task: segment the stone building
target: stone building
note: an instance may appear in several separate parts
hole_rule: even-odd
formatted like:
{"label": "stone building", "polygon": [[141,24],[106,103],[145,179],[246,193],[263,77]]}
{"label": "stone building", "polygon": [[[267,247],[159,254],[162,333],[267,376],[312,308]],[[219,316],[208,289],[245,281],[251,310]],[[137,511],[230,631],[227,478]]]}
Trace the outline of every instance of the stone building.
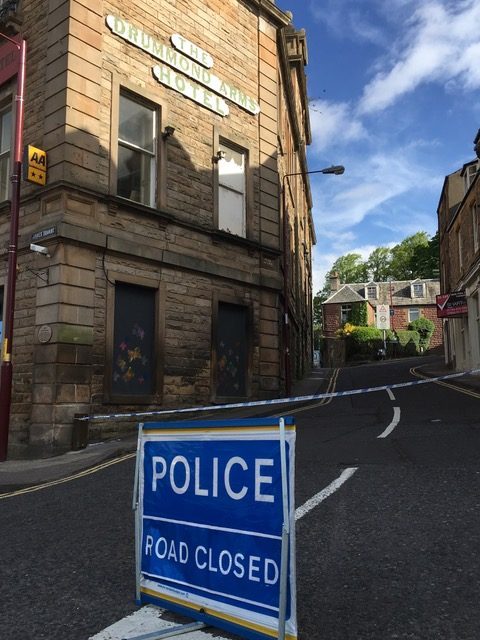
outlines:
{"label": "stone building", "polygon": [[[75,416],[145,411],[280,396],[291,380],[309,370],[312,355],[311,250],[314,239],[305,149],[310,140],[305,69],[307,54],[305,33],[292,27],[292,16],[276,8],[274,0],[139,0],[135,3],[76,0],[16,0],[1,15],[3,34],[19,33],[27,44],[24,143],[46,152],[46,185],[23,182],[21,188],[13,347],[13,379],[9,434],[9,456],[69,450]],[[0,86],[0,246],[6,254],[10,227],[9,183],[16,84],[15,76]],[[126,429],[126,422],[90,420],[90,440]],[[6,285],[7,263],[1,261],[0,279]],[[45,248],[49,256],[30,250],[31,242]]]}
{"label": "stone building", "polygon": [[[446,363],[458,371],[480,368],[480,201],[479,160],[475,159],[466,163],[462,167],[445,178],[437,209],[440,251],[440,266],[442,301],[442,312],[444,327],[445,355]],[[474,141],[478,153],[479,133]]]}

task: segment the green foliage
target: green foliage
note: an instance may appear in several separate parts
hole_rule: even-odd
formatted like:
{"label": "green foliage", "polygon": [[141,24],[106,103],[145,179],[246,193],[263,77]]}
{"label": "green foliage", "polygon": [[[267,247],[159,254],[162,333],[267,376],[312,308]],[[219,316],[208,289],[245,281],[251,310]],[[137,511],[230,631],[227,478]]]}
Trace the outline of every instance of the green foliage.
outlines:
{"label": "green foliage", "polygon": [[406,280],[418,277],[414,259],[415,253],[421,247],[428,247],[429,238],[427,232],[417,232],[417,233],[404,239],[401,243],[392,248],[391,254],[392,256],[390,264],[391,275],[396,280]]}
{"label": "green foliage", "polygon": [[330,274],[337,271],[341,284],[359,282],[366,282],[371,279],[376,282],[385,282],[390,277],[395,280],[411,280],[417,278],[437,278],[439,273],[439,250],[438,233],[430,239],[426,232],[420,231],[406,238],[391,249],[387,247],[378,247],[371,252],[367,260],[363,261],[361,255],[357,253],[349,253],[337,259],[327,275],[323,291],[328,295],[330,291]]}
{"label": "green foliage", "polygon": [[420,341],[420,335],[417,331],[411,330],[400,330],[400,329],[396,331],[400,346],[402,347],[403,355],[409,356],[409,355],[413,356],[418,354]]}
{"label": "green foliage", "polygon": [[376,355],[379,349],[383,347],[383,332],[375,327],[369,326],[355,326],[346,337],[346,356],[348,360],[373,359]]}
{"label": "green foliage", "polygon": [[421,317],[411,322],[408,327],[411,330],[418,332],[419,336],[420,336],[419,345],[423,350],[427,350],[430,344],[431,338],[435,329],[435,325],[433,321],[432,321],[427,318]]}
{"label": "green foliage", "polygon": [[386,281],[390,274],[391,249],[385,247],[378,247],[372,251],[367,260],[367,268],[370,279],[376,282]]}
{"label": "green foliage", "polygon": [[367,303],[356,303],[352,305],[350,316],[350,321],[353,325],[360,326],[367,326],[368,322],[368,318]]}
{"label": "green foliage", "polygon": [[330,271],[326,276],[326,280],[324,290],[330,287],[329,279],[332,273],[337,272],[341,284],[366,281],[367,275],[367,267],[360,254],[354,253],[349,253],[337,259],[334,263]]}

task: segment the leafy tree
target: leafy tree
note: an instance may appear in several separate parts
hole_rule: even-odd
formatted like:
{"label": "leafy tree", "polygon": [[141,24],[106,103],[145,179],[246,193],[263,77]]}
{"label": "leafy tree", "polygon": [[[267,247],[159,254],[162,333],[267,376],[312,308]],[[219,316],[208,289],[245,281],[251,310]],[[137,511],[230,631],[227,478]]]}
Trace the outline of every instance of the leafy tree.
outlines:
{"label": "leafy tree", "polygon": [[327,275],[327,281],[333,272],[337,272],[341,283],[365,282],[367,275],[367,265],[362,259],[361,255],[357,253],[350,253],[338,258],[334,263],[331,270]]}
{"label": "leafy tree", "polygon": [[396,280],[407,280],[419,277],[416,272],[416,267],[414,257],[416,251],[419,251],[419,247],[428,247],[429,241],[429,235],[425,232],[421,231],[409,236],[391,250],[392,257],[390,265],[392,277]]}
{"label": "leafy tree", "polygon": [[429,240],[427,245],[419,244],[414,249],[411,260],[411,268],[417,278],[434,278],[439,276],[439,243],[438,232]]}
{"label": "leafy tree", "polygon": [[385,282],[390,274],[391,250],[386,247],[378,247],[370,253],[367,262],[368,279],[369,278],[376,282]]}

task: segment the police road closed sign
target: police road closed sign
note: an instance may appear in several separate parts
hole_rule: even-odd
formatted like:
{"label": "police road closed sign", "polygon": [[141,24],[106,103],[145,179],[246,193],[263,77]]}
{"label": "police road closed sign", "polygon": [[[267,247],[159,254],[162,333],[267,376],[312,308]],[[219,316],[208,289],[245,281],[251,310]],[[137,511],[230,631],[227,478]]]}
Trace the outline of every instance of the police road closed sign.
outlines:
{"label": "police road closed sign", "polygon": [[[285,638],[296,639],[295,569],[294,548],[294,460],[295,428],[292,419],[286,419],[282,437],[278,418],[253,420],[205,421],[170,423],[150,423],[143,426],[139,437],[137,535],[137,593],[140,603],[153,603],[252,639],[278,637],[279,618],[284,620]],[[285,516],[288,520],[289,542],[285,545]]]}

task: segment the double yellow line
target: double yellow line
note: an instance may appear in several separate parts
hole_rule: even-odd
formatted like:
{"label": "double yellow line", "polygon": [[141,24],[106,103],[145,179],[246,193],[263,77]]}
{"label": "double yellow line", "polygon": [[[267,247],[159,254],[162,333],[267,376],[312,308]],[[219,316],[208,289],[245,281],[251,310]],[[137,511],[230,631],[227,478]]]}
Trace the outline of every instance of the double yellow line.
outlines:
{"label": "double yellow line", "polygon": [[[438,385],[446,387],[452,389],[469,396],[477,398],[480,398],[480,393],[467,389],[455,384],[440,380],[434,380],[433,382]],[[414,376],[423,379],[430,379],[430,377],[423,374],[416,370],[416,368],[411,368],[410,373]]]}
{"label": "double yellow line", "polygon": [[133,452],[114,459],[112,459],[94,466],[82,471],[60,479],[55,480],[10,492],[0,494],[0,500],[22,495],[38,491],[61,484],[69,482],[87,476],[124,461],[136,456],[136,452]]}

